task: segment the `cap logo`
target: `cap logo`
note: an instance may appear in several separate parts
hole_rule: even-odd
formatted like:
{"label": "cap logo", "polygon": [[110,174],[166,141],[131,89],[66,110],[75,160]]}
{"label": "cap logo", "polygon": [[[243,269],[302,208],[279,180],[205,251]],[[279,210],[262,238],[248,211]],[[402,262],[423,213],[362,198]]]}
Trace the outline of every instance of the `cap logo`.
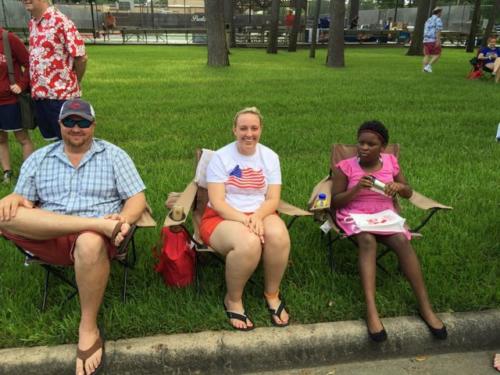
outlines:
{"label": "cap logo", "polygon": [[74,101],[70,103],[69,107],[72,109],[77,110],[75,109],[79,109],[81,108],[81,104],[78,102]]}

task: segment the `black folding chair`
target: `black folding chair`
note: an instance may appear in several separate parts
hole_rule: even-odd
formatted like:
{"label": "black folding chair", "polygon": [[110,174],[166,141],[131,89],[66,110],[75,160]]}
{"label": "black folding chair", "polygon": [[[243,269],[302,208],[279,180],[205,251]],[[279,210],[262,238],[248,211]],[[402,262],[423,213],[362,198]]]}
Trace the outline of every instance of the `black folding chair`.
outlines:
{"label": "black folding chair", "polygon": [[[68,276],[68,272],[71,267],[67,266],[60,266],[51,264],[44,261],[28,251],[15,244],[16,248],[22,253],[25,258],[24,262],[24,266],[37,265],[41,266],[45,270],[42,302],[40,307],[42,311],[46,311],[51,276],[70,287],[71,291],[67,295],[64,302],[65,303],[77,295],[78,291],[76,283],[73,275]],[[135,241],[135,233],[138,228],[156,227],[156,223],[152,217],[150,208],[148,207],[134,227],[131,240],[126,249],[122,249],[120,255],[114,259],[123,269],[121,297],[124,304],[126,301],[128,282],[128,271],[134,269],[137,259],[137,253]]]}

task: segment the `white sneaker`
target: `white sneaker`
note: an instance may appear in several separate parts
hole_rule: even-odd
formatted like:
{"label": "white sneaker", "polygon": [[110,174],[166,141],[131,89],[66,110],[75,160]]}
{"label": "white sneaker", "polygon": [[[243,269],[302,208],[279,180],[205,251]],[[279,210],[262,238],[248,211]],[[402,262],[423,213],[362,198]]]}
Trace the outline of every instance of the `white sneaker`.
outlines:
{"label": "white sneaker", "polygon": [[429,65],[426,65],[423,69],[423,71],[428,73],[432,73],[432,69],[431,65],[427,64]]}

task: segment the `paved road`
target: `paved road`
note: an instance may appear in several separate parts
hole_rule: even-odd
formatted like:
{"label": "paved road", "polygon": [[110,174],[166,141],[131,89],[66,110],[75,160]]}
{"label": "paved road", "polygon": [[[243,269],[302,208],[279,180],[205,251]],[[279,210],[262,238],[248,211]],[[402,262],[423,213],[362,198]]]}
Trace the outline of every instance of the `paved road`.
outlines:
{"label": "paved road", "polygon": [[280,371],[253,373],[246,375],[496,375],[500,375],[500,373],[494,370],[492,366],[492,361],[493,351],[483,352],[454,353],[450,354],[422,356],[417,357],[354,363],[348,363],[325,367],[309,368]]}

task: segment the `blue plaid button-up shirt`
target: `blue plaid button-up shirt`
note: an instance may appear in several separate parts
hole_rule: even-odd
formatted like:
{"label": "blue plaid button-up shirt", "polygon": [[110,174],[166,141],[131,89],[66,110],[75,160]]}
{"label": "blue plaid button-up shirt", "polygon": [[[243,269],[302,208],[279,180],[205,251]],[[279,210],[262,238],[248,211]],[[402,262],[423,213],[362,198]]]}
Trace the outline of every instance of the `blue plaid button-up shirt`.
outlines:
{"label": "blue plaid button-up shirt", "polygon": [[101,217],[107,214],[120,212],[123,206],[123,201],[144,190],[145,186],[130,157],[120,148],[106,141],[94,139],[90,149],[83,157],[78,167],[73,166],[64,152],[64,143],[60,141],[42,148],[33,153],[23,164],[15,191],[29,200],[37,203],[40,208],[62,214],[86,217]]}

